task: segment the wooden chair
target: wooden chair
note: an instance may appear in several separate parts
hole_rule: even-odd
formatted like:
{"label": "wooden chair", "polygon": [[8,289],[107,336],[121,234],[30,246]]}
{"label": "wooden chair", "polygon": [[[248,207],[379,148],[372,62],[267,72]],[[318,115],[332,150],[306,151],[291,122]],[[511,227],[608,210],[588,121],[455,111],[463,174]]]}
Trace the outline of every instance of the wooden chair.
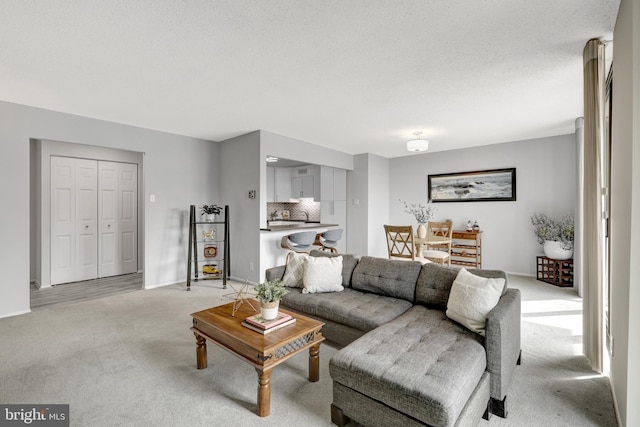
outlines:
{"label": "wooden chair", "polygon": [[388,251],[388,255],[389,259],[409,260],[414,260],[419,261],[424,264],[431,261],[416,255],[416,248],[414,244],[413,226],[402,226],[384,225]]}
{"label": "wooden chair", "polygon": [[422,256],[427,259],[440,264],[446,263],[451,266],[451,255],[452,233],[453,231],[452,222],[448,221],[443,222],[429,222],[427,226],[427,239],[424,245],[427,249],[422,251]]}

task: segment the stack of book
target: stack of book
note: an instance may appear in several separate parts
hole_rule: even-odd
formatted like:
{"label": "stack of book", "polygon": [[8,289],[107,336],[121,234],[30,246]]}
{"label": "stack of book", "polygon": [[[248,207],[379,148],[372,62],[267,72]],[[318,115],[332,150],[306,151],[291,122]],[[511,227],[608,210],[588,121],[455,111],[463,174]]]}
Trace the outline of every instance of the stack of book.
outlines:
{"label": "stack of book", "polygon": [[242,323],[242,325],[252,330],[262,334],[266,334],[295,323],[296,319],[288,314],[281,312],[280,311],[275,319],[267,320],[263,319],[260,315],[255,315],[247,317]]}

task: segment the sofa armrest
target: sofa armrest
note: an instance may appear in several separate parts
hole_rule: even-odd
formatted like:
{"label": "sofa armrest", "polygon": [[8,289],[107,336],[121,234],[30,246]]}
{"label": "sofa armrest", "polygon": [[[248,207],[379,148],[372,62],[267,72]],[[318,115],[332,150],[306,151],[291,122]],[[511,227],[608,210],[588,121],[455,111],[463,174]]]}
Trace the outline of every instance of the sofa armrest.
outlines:
{"label": "sofa armrest", "polygon": [[282,265],[283,266],[278,266],[270,268],[266,270],[265,271],[265,279],[268,280],[281,279],[283,278],[286,266]]}
{"label": "sofa armrest", "polygon": [[488,315],[486,325],[486,340],[487,368],[490,373],[491,385],[491,397],[502,401],[505,397],[520,355],[521,345],[521,294],[519,290],[511,288],[500,298],[498,303]]}

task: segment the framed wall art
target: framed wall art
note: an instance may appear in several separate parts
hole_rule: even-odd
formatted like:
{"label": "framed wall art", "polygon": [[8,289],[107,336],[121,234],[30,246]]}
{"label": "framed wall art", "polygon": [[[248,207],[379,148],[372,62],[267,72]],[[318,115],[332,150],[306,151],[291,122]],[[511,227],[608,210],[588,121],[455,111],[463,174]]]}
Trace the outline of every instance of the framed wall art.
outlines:
{"label": "framed wall art", "polygon": [[516,168],[503,169],[428,175],[428,197],[433,202],[499,201],[516,201]]}

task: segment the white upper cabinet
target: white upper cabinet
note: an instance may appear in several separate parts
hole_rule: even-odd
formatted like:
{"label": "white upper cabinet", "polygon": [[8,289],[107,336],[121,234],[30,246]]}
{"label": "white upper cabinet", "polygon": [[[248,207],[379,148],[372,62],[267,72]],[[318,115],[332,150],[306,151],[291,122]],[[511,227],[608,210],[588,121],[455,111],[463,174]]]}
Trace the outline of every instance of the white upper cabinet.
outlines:
{"label": "white upper cabinet", "polygon": [[267,165],[267,202],[274,202],[276,201],[275,196],[275,168]]}
{"label": "white upper cabinet", "polygon": [[312,198],[316,201],[320,201],[320,180],[319,182],[320,168],[318,165],[305,165],[291,168],[291,196],[293,199],[306,198]]}
{"label": "white upper cabinet", "polygon": [[314,190],[314,175],[306,175],[304,176],[295,176],[291,178],[291,198],[314,198],[315,195]]}
{"label": "white upper cabinet", "polygon": [[279,202],[289,202],[292,196],[291,168],[283,167],[274,167],[275,194],[274,201]]}
{"label": "white upper cabinet", "polygon": [[321,183],[320,187],[321,199],[323,201],[342,200],[346,200],[346,170],[342,169],[325,166],[321,166]]}

